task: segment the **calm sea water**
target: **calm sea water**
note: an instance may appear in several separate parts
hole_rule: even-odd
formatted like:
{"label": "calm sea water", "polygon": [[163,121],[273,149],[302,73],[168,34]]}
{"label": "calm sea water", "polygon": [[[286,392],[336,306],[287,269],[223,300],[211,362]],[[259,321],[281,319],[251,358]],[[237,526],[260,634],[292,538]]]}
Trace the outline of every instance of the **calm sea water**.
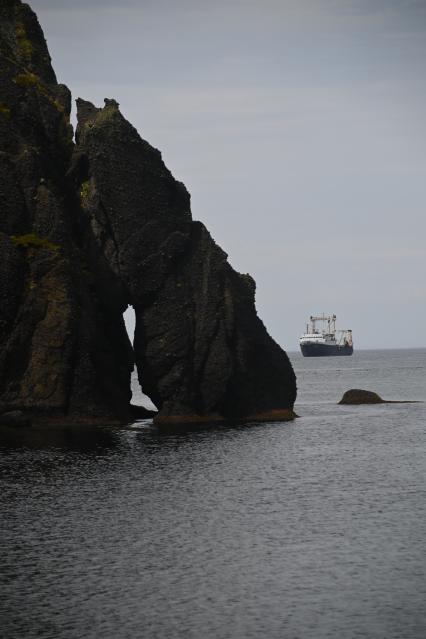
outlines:
{"label": "calm sea water", "polygon": [[298,420],[288,424],[271,423],[162,435],[147,422],[138,422],[127,430],[0,432],[1,571],[0,636],[8,639],[42,637],[55,639],[110,638],[306,639],[345,638],[422,639],[426,636],[426,403],[347,407],[336,405],[344,391],[354,386],[374,390],[386,398],[426,400],[426,350],[356,352],[353,357],[309,359],[291,355],[299,380]]}

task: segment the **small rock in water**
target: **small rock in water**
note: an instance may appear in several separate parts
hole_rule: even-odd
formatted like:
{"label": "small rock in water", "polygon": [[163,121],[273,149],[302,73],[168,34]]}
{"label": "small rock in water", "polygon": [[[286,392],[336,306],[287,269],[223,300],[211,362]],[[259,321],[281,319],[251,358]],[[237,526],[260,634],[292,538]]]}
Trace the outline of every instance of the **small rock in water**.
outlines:
{"label": "small rock in water", "polygon": [[351,389],[345,392],[339,404],[373,404],[386,403],[377,393],[370,391],[359,389]]}
{"label": "small rock in water", "polygon": [[18,427],[27,427],[31,426],[31,419],[27,416],[21,411],[15,410],[16,411],[11,411],[4,413],[0,416],[0,424],[9,426]]}

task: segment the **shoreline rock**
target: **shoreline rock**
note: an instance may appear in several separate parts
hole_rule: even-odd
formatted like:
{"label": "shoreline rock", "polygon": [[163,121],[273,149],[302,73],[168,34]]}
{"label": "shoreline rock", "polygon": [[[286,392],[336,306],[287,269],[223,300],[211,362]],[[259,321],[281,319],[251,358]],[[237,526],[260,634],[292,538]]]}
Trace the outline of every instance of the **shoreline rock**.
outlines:
{"label": "shoreline rock", "polygon": [[292,409],[284,408],[282,409],[275,409],[245,416],[242,416],[234,419],[225,417],[219,414],[210,414],[206,415],[194,414],[172,415],[158,415],[154,417],[153,421],[155,425],[162,426],[169,426],[173,425],[177,426],[213,424],[228,423],[233,424],[238,423],[267,422],[284,422],[291,421],[299,417]]}

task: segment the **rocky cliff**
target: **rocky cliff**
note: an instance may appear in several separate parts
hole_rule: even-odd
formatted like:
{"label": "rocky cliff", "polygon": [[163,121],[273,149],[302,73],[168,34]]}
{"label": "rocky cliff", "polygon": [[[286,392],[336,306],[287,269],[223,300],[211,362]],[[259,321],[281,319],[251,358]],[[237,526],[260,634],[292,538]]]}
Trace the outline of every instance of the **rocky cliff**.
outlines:
{"label": "rocky cliff", "polygon": [[28,6],[19,1],[3,1],[0,7],[0,301],[0,411],[15,408],[52,414],[113,415],[126,413],[130,399],[129,380],[134,360],[121,315],[127,304],[122,300],[121,313],[113,314],[98,294],[98,288],[91,272],[86,249],[87,241],[78,200],[66,177],[74,148],[72,127],[68,124],[72,98],[67,88],[57,83],[44,38],[36,17]]}
{"label": "rocky cliff", "polygon": [[[236,273],[202,224],[192,221],[189,194],[164,165],[160,152],[149,145],[123,117],[115,100],[106,100],[103,109],[77,99],[78,121],[75,144],[69,121],[71,99],[67,88],[57,83],[43,35],[33,11],[17,0],[3,0],[0,10],[0,195],[2,212],[0,222],[0,412],[17,408],[43,415],[56,415],[127,418],[130,400],[130,373],[135,361],[142,387],[159,409],[157,422],[174,422],[234,419],[289,419],[296,395],[295,377],[287,356],[268,334],[254,309],[255,284],[250,276]],[[123,312],[131,304],[137,316],[133,349],[123,324]]]}

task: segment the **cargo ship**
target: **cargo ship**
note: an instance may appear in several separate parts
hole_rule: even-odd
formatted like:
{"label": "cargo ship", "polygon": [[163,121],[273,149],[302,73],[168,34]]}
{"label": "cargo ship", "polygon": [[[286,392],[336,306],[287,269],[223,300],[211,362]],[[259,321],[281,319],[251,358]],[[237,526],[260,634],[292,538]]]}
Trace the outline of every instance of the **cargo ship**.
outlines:
{"label": "cargo ship", "polygon": [[[348,356],[353,354],[353,350],[352,331],[348,329],[344,330],[336,330],[336,315],[327,315],[323,314],[318,316],[310,316],[310,322],[307,324],[306,331],[300,338],[300,346],[303,357],[333,356]],[[322,326],[321,330],[316,329],[319,321]]]}

